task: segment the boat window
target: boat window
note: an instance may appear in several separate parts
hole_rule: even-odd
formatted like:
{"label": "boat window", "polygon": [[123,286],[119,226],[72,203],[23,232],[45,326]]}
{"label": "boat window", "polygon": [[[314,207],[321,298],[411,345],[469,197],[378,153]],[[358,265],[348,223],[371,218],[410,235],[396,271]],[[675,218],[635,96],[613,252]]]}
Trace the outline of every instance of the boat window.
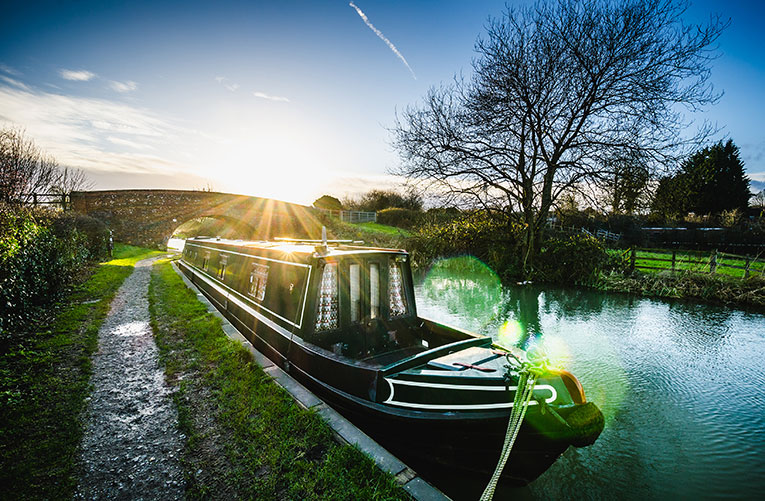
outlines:
{"label": "boat window", "polygon": [[405,296],[403,277],[401,269],[401,263],[391,259],[389,271],[389,282],[388,286],[389,292],[389,309],[391,318],[399,317],[407,314],[406,294]]}
{"label": "boat window", "polygon": [[355,323],[360,321],[361,313],[361,281],[360,264],[351,264],[350,267],[350,316],[351,322]]}
{"label": "boat window", "polygon": [[380,315],[380,311],[379,270],[379,264],[375,263],[370,263],[370,318],[378,318]]}
{"label": "boat window", "polygon": [[225,272],[227,265],[228,256],[223,255],[220,258],[218,274],[218,278],[222,280],[223,280],[225,276]]}
{"label": "boat window", "polygon": [[266,265],[258,264],[254,264],[250,274],[249,279],[248,294],[254,297],[257,301],[261,301],[265,298],[266,284],[268,276],[269,267]]}
{"label": "boat window", "polygon": [[208,267],[210,256],[210,251],[206,252],[203,259],[203,263],[202,267],[203,271],[208,271]]}
{"label": "boat window", "polygon": [[315,331],[329,331],[336,330],[339,324],[338,303],[338,284],[337,263],[328,263],[324,266],[317,304],[317,311]]}

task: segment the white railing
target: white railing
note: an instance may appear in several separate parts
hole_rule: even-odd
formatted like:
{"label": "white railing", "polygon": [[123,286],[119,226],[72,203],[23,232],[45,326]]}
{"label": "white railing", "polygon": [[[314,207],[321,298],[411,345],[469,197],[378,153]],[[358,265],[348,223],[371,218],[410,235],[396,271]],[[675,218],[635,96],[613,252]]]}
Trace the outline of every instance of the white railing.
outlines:
{"label": "white railing", "polygon": [[319,209],[333,216],[337,217],[344,222],[354,223],[375,222],[377,221],[377,213],[375,212],[353,211],[339,210]]}

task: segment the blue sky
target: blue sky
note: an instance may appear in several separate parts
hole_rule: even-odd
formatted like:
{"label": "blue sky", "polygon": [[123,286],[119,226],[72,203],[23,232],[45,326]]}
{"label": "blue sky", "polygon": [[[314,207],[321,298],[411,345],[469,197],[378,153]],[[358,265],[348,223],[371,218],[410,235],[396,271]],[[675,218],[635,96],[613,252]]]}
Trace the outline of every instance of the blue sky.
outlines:
{"label": "blue sky", "polygon": [[[63,164],[84,169],[99,188],[212,188],[308,203],[326,192],[339,197],[399,182],[386,173],[399,162],[388,143],[387,127],[394,123],[395,111],[417,102],[431,86],[450,80],[456,72],[469,75],[474,43],[489,16],[501,15],[505,1],[355,1],[379,36],[347,1],[281,1],[265,2],[138,2],[55,2],[13,1],[4,7],[0,25],[0,122],[25,126],[28,135]],[[765,108],[764,7],[758,2],[725,2],[693,2],[688,21],[702,21],[716,10],[732,23],[719,42],[724,55],[714,63],[712,81],[726,96],[703,116],[724,128],[718,138],[729,137],[738,145],[751,179],[765,182],[765,129],[761,124]]]}

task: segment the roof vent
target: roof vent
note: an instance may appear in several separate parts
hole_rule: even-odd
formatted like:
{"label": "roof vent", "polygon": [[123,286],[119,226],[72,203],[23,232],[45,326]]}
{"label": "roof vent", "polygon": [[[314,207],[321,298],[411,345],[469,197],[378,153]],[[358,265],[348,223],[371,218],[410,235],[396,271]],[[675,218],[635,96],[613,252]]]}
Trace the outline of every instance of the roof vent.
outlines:
{"label": "roof vent", "polygon": [[328,245],[326,227],[322,225],[322,236],[321,245],[315,246],[316,252],[321,255],[326,255],[328,252]]}

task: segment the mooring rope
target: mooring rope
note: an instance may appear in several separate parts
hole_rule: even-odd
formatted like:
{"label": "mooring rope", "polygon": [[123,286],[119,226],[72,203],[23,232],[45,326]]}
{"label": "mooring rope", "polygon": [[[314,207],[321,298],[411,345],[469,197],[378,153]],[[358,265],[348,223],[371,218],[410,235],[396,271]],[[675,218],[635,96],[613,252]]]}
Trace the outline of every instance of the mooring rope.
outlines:
{"label": "mooring rope", "polygon": [[493,499],[494,493],[501,474],[509,457],[521,426],[527,409],[533,393],[537,378],[542,372],[540,367],[535,367],[528,363],[523,363],[518,370],[518,382],[516,392],[503,446],[497,466],[479,501],[489,501]]}

